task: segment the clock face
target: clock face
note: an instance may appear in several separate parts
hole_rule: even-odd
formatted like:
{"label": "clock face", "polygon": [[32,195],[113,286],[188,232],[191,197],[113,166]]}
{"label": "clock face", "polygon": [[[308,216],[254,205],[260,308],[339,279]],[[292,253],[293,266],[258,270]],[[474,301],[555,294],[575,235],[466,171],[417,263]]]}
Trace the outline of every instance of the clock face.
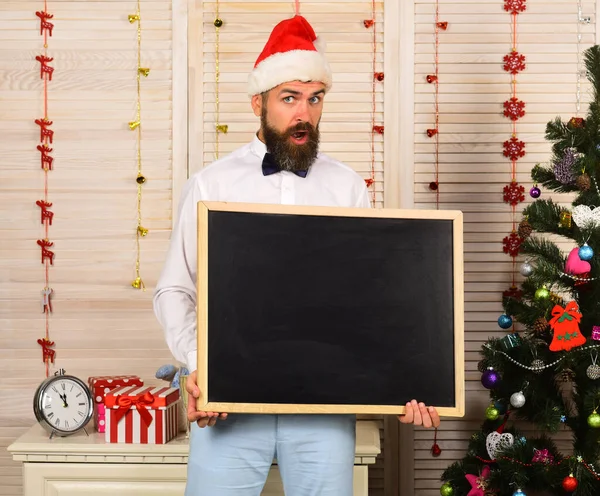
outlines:
{"label": "clock face", "polygon": [[85,425],[90,418],[93,405],[90,401],[88,392],[79,383],[69,379],[59,377],[48,384],[44,389],[39,400],[39,406],[42,416],[51,427],[57,431],[72,432],[77,430]]}

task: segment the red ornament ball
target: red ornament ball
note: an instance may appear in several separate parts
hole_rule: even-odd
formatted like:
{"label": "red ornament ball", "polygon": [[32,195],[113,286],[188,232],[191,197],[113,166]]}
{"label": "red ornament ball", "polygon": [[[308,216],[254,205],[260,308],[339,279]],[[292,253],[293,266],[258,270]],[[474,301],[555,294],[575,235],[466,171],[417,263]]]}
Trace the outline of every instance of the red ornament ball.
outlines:
{"label": "red ornament ball", "polygon": [[442,451],[440,447],[436,442],[432,447],[431,450],[432,456],[437,457],[442,453]]}
{"label": "red ornament ball", "polygon": [[430,190],[433,191],[437,191],[439,187],[437,181],[432,181],[434,182],[430,182],[429,187]]}
{"label": "red ornament ball", "polygon": [[568,492],[574,492],[578,485],[577,479],[572,475],[568,475],[570,476],[565,477],[562,483],[563,489]]}

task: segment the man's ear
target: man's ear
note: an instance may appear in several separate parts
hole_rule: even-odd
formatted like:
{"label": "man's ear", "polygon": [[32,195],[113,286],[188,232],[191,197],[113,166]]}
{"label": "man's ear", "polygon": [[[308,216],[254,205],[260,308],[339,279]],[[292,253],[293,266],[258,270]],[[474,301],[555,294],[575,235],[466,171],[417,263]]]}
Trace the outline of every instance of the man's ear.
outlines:
{"label": "man's ear", "polygon": [[263,100],[262,95],[258,94],[252,96],[251,101],[252,108],[255,115],[256,116],[260,118],[262,110]]}

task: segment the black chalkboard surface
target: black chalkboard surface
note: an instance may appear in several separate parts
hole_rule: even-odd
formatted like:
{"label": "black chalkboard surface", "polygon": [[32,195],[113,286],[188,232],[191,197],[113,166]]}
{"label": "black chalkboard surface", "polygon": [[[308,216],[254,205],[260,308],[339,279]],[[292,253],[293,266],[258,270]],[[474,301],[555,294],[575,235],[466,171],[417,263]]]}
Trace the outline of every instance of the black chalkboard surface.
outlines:
{"label": "black chalkboard surface", "polygon": [[283,413],[403,413],[406,402],[414,398],[436,407],[441,415],[461,417],[464,413],[464,391],[462,213],[454,211],[371,209],[202,202],[198,203],[198,364],[199,386],[203,394],[197,407],[205,411]]}

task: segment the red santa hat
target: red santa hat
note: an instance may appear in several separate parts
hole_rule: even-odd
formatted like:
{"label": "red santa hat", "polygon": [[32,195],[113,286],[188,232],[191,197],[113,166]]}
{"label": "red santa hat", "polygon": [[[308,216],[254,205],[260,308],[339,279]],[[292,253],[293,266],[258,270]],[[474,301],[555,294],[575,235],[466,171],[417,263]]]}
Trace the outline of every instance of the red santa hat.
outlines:
{"label": "red santa hat", "polygon": [[317,37],[313,29],[306,19],[298,14],[293,17],[283,21],[275,26],[262,52],[257,59],[248,81],[248,94],[252,96],[269,90],[285,82],[296,81],[308,82],[312,81],[324,83],[326,93],[331,88],[332,82],[331,70],[324,55],[325,43]]}

